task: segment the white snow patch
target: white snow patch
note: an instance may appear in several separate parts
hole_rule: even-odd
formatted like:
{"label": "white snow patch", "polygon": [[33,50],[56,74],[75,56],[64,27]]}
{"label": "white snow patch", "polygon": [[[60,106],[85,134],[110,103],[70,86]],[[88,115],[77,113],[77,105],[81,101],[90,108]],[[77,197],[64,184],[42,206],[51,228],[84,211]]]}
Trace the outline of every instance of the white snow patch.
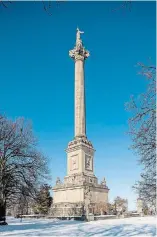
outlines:
{"label": "white snow patch", "polygon": [[24,237],[33,236],[31,237],[42,236],[46,237],[49,236],[71,237],[80,236],[86,236],[86,237],[90,236],[94,237],[105,236],[124,236],[122,237],[129,236],[156,236],[156,217],[135,217],[120,219],[109,219],[89,222],[73,221],[68,220],[62,221],[63,220],[44,219],[46,218],[40,219],[24,219],[20,223],[20,219],[10,218],[7,218],[8,226],[0,226],[0,236],[3,237]]}

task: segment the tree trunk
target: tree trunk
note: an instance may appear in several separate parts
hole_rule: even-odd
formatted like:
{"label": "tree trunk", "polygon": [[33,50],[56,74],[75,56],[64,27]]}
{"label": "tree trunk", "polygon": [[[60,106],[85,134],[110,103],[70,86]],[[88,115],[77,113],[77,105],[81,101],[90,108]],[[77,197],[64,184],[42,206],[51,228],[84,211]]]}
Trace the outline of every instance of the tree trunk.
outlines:
{"label": "tree trunk", "polygon": [[7,224],[6,221],[6,202],[2,200],[0,200],[0,225],[6,225]]}

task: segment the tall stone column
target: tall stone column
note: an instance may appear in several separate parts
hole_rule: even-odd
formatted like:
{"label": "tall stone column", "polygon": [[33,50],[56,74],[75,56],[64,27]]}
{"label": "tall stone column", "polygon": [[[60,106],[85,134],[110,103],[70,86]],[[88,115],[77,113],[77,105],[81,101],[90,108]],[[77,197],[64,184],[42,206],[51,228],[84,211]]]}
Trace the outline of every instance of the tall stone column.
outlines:
{"label": "tall stone column", "polygon": [[81,41],[80,34],[84,32],[82,32],[78,29],[77,28],[76,41],[76,45],[73,50],[71,50],[69,51],[69,55],[75,62],[75,138],[84,137],[86,137],[86,123],[85,104],[85,94],[84,75],[84,65],[85,59],[89,57],[89,53],[83,46],[82,39]]}
{"label": "tall stone column", "polygon": [[75,59],[75,137],[84,137],[86,136],[86,132],[85,109],[85,96],[84,79],[84,59],[82,56],[82,59]]}

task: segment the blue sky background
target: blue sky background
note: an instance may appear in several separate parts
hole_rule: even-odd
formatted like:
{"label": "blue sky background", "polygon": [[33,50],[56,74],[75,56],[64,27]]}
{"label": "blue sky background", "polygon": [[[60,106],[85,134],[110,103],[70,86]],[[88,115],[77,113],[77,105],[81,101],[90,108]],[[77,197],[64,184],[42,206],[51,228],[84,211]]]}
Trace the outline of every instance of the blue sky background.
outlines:
{"label": "blue sky background", "polygon": [[105,176],[110,189],[109,198],[111,202],[116,195],[129,199],[129,209],[134,209],[136,197],[131,187],[139,177],[141,167],[137,165],[137,158],[128,148],[132,142],[126,133],[128,129],[127,121],[131,114],[125,111],[124,105],[129,99],[131,94],[138,95],[146,90],[146,80],[137,74],[138,68],[134,66],[139,62],[147,63],[150,56],[155,64],[155,2],[132,2],[132,10],[112,12],[113,8],[120,6],[120,2],[74,2],[52,3],[51,17],[43,10],[42,2],[15,2],[7,9],[0,7],[0,20],[1,24],[0,41],[0,111],[12,118],[21,116],[32,120],[35,133],[38,137],[40,149],[49,157],[49,165],[52,177],[51,183],[54,184],[56,177],[59,176],[63,179],[66,174],[66,155],[65,150],[69,141],[73,139],[74,133],[74,64],[68,55],[68,51],[73,48],[75,41],[76,27],[78,26],[86,33],[82,36],[85,47],[89,50],[91,55],[86,62],[85,70],[86,92],[87,136],[92,142],[96,150],[95,157],[95,174],[100,180]]}

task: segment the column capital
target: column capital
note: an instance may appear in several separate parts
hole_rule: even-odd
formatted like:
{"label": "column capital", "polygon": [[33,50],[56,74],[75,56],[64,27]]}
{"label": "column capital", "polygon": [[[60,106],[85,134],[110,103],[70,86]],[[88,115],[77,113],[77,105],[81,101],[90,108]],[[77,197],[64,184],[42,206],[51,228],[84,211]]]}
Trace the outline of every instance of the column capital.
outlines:
{"label": "column capital", "polygon": [[77,48],[77,47],[78,46],[74,47],[75,48],[69,51],[69,56],[76,61],[78,60],[82,60],[83,61],[90,56],[89,51],[84,48],[84,47]]}

